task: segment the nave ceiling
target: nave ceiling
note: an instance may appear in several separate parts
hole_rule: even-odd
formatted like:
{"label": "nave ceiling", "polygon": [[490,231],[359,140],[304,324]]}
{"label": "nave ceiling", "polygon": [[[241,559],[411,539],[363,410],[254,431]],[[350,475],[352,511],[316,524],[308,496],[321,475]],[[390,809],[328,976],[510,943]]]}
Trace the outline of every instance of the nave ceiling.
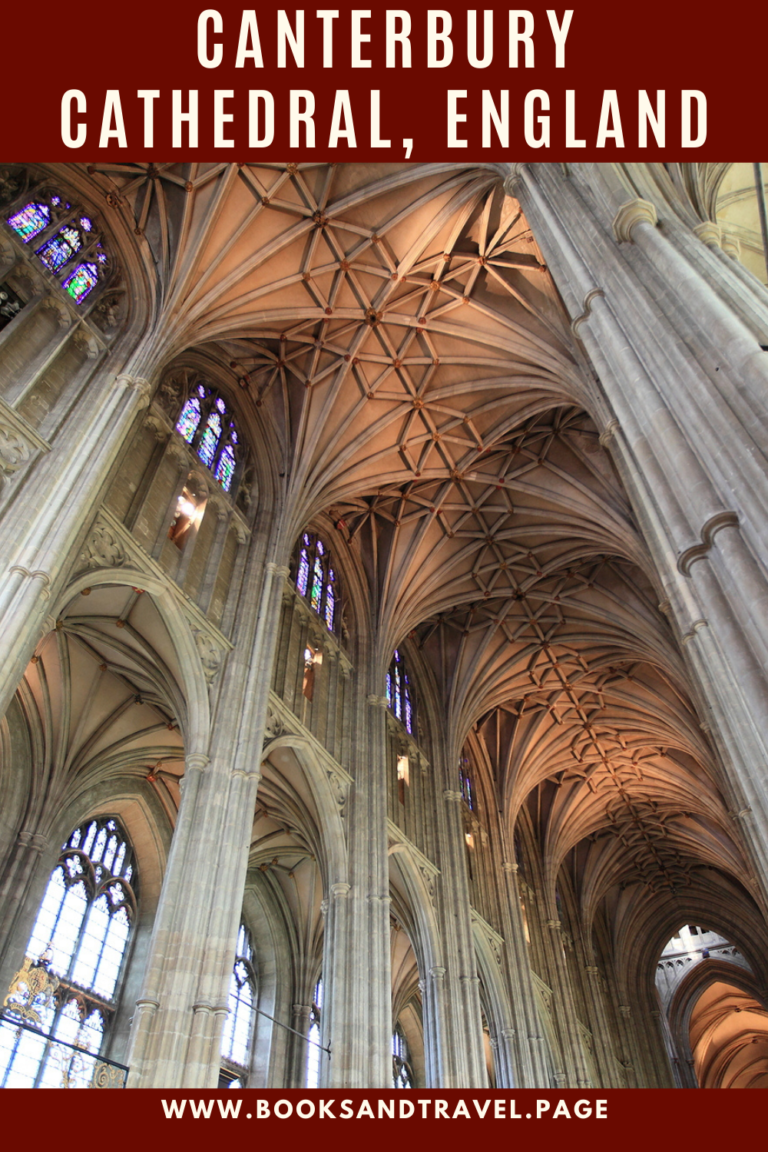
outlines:
{"label": "nave ceiling", "polygon": [[[203,364],[228,387],[253,445],[266,439],[275,460],[283,558],[310,520],[327,514],[367,575],[381,677],[394,647],[407,639],[420,651],[431,681],[423,693],[447,708],[446,755],[457,758],[469,733],[485,742],[493,799],[511,829],[522,811],[547,862],[551,890],[564,861],[575,874],[588,922],[620,892],[644,888],[647,898],[696,886],[708,869],[720,870],[749,903],[740,881],[750,875],[714,754],[697,716],[684,659],[660,604],[665,599],[604,436],[612,415],[573,332],[541,252],[515,199],[504,194],[499,170],[473,165],[125,165],[92,165],[82,183],[97,204],[131,222],[157,297],[149,374],[191,380]],[[722,174],[702,178],[709,201]]]}

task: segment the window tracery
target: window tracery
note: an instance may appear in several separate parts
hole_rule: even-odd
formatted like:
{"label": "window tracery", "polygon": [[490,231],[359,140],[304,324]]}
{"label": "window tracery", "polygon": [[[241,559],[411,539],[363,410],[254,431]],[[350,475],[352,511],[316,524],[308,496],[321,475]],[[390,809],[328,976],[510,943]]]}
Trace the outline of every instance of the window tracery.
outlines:
{"label": "window tracery", "polygon": [[333,632],[339,610],[339,597],[336,575],[328,548],[316,533],[304,532],[301,538],[296,566],[295,583],[300,594],[308,600],[311,607],[323,620],[329,630]]}
{"label": "window tracery", "polygon": [[[62,275],[62,287],[78,305],[82,304],[101,280],[110,262],[102,238],[91,217],[75,210],[74,206],[56,193],[40,193],[32,200],[6,218],[7,223],[25,245],[36,239],[42,239],[42,243],[32,249],[40,262],[51,274]],[[77,256],[80,262],[71,267]]]}
{"label": "window tracery", "polygon": [[240,440],[233,417],[226,403],[218,393],[202,383],[198,383],[184,404],[176,424],[176,430],[193,449],[203,463],[213,474],[217,482],[227,493],[231,490],[240,451]]}
{"label": "window tracery", "polygon": [[[247,928],[241,923],[238,937],[228,996],[229,1011],[222,1036],[221,1055],[225,1064],[235,1067],[243,1076],[236,1076],[236,1081],[244,1080],[244,1075],[250,1064],[250,1051],[254,1024],[257,989],[253,944]],[[234,1086],[235,1080],[228,1076],[227,1080]]]}
{"label": "window tracery", "polygon": [[386,693],[387,705],[397,718],[404,726],[409,734],[413,734],[415,726],[415,712],[410,680],[402,654],[396,648],[386,679]]}
{"label": "window tracery", "polygon": [[[71,833],[52,873],[27,945],[25,966],[20,975],[20,986],[6,998],[6,1017],[0,1028],[0,1086],[59,1087],[63,1078],[59,1051],[50,1045],[50,1039],[62,1041],[93,1055],[98,1054],[116,1005],[119,984],[136,910],[134,862],[130,842],[116,819],[100,818],[85,822]],[[29,998],[35,984],[30,982],[33,969],[44,969],[52,995]],[[29,1018],[40,1033],[13,1026],[8,1017]]]}

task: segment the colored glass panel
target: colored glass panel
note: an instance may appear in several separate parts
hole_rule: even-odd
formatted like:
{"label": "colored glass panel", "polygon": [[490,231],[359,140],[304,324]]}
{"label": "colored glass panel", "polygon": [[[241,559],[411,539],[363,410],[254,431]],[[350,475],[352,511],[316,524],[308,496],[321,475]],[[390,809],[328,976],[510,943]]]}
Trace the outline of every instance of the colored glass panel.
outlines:
{"label": "colored glass panel", "polygon": [[301,595],[305,596],[307,591],[309,574],[309,563],[306,548],[303,548],[300,555],[297,577],[297,587]]}
{"label": "colored glass panel", "polygon": [[58,233],[39,249],[35,252],[48,269],[55,272],[65,264],[82,246],[81,238],[77,229],[71,226],[66,226]]}
{"label": "colored glass panel", "polygon": [[175,428],[189,444],[193,439],[201,418],[201,411],[199,401],[194,397],[187,400],[184,406],[180,417]]}
{"label": "colored glass panel", "polygon": [[98,283],[98,270],[95,264],[84,263],[77,266],[76,270],[64,282],[63,286],[74,299],[79,305]]}
{"label": "colored glass panel", "polygon": [[226,445],[222,452],[216,467],[215,478],[224,489],[229,492],[235,467],[235,460],[232,446]]}
{"label": "colored glass panel", "polygon": [[46,205],[35,202],[31,202],[18,212],[8,219],[9,226],[15,230],[25,243],[45,229],[50,222],[51,216],[50,210]]}
{"label": "colored glass panel", "polygon": [[323,573],[320,559],[316,556],[313,571],[313,578],[310,599],[310,604],[315,611],[319,611],[321,601],[323,586]]}
{"label": "colored glass panel", "polygon": [[332,630],[333,629],[335,606],[335,598],[332,585],[329,584],[326,594],[325,613],[325,619],[327,627]]}
{"label": "colored glass panel", "polygon": [[87,217],[85,216],[80,218],[80,224],[84,231],[89,232],[92,230],[93,226],[92,221]]}
{"label": "colored glass panel", "polygon": [[211,467],[214,459],[221,435],[221,422],[220,417],[217,412],[213,412],[209,415],[207,424],[201,441],[198,448],[198,454],[200,458],[207,467]]}

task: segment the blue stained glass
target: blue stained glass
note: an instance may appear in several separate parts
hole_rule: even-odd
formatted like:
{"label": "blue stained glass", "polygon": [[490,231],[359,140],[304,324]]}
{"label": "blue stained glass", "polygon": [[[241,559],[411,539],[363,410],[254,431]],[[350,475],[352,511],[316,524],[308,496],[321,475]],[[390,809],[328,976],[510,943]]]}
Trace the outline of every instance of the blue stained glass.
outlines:
{"label": "blue stained glass", "polygon": [[224,402],[220,397],[215,401],[215,405],[219,412],[223,414],[226,412],[226,406]]}
{"label": "blue stained glass", "polygon": [[324,547],[321,541],[318,538],[317,545],[317,551],[320,556],[324,556]]}
{"label": "blue stained glass", "polygon": [[97,255],[97,260],[102,264],[106,264],[107,260],[106,254],[100,251]]}
{"label": "blue stained glass", "polygon": [[206,428],[198,448],[198,454],[200,458],[207,467],[211,467],[213,462],[221,435],[221,422],[220,417],[217,412],[212,412],[209,416]]}
{"label": "blue stained glass", "polygon": [[217,465],[215,475],[216,479],[225,491],[229,491],[235,467],[235,460],[233,450],[231,446],[227,445],[222,452]]}
{"label": "blue stained glass", "polygon": [[305,547],[301,552],[299,562],[297,577],[297,587],[301,595],[305,596],[307,591],[309,571],[309,563]]}
{"label": "blue stained glass", "polygon": [[323,582],[323,577],[322,566],[319,557],[316,557],[313,569],[313,579],[310,600],[310,604],[315,611],[319,611],[322,594]]}
{"label": "blue stained glass", "polygon": [[15,230],[25,243],[38,234],[47,227],[50,222],[51,216],[50,210],[46,205],[35,202],[31,202],[18,212],[8,219],[9,226]]}
{"label": "blue stained glass", "polygon": [[45,266],[53,273],[60,268],[81,248],[82,244],[80,235],[76,228],[68,225],[63,228],[40,248],[36,252]]}
{"label": "blue stained glass", "polygon": [[176,429],[189,444],[193,439],[201,418],[201,413],[199,401],[195,398],[190,398],[186,402],[176,426]]}
{"label": "blue stained glass", "polygon": [[56,196],[51,197],[51,202],[54,206],[58,206],[61,202],[61,200],[60,196],[56,195]]}
{"label": "blue stained glass", "polygon": [[386,679],[386,697],[388,706],[391,707],[392,705],[392,678],[390,673],[388,671]]}
{"label": "blue stained glass", "polygon": [[91,220],[85,216],[80,218],[80,224],[83,229],[87,232],[91,231],[93,226]]}
{"label": "blue stained glass", "polygon": [[64,282],[63,286],[75,300],[79,305],[98,283],[98,270],[95,264],[89,263],[84,263],[77,266],[74,272]]}
{"label": "blue stained glass", "polygon": [[332,630],[334,621],[335,601],[334,593],[332,585],[328,585],[326,594],[325,613],[325,620],[328,628]]}
{"label": "blue stained glass", "polygon": [[235,430],[231,426],[230,435],[230,440],[233,445],[239,443],[237,434]]}
{"label": "blue stained glass", "polygon": [[207,393],[207,389],[202,385],[198,385],[197,392],[201,399],[206,397]]}

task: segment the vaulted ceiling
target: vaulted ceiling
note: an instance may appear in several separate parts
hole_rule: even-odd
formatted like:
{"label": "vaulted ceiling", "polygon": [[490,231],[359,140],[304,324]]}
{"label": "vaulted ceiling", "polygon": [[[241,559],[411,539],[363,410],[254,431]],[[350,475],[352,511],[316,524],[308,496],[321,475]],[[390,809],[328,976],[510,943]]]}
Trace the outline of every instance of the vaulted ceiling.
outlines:
{"label": "vaulted ceiling", "polygon": [[[659,587],[626,494],[599,435],[611,416],[519,204],[504,192],[498,165],[196,164],[183,165],[95,165],[87,169],[93,194],[130,221],[157,289],[153,371],[158,372],[196,348],[230,379],[247,427],[265,429],[278,450],[284,552],[312,517],[329,511],[366,569],[377,628],[378,658],[382,673],[393,647],[409,634],[432,668],[447,720],[448,756],[456,756],[473,725],[493,744],[494,795],[510,824],[525,807],[554,879],[567,857],[578,873],[581,899],[589,918],[611,888],[643,885],[648,895],[694,883],[696,871],[714,867],[742,879],[749,871],[723,794],[713,754],[693,708],[685,665],[659,603]],[[695,183],[713,203],[722,165]],[[671,173],[681,195],[687,195],[681,173]]]}

